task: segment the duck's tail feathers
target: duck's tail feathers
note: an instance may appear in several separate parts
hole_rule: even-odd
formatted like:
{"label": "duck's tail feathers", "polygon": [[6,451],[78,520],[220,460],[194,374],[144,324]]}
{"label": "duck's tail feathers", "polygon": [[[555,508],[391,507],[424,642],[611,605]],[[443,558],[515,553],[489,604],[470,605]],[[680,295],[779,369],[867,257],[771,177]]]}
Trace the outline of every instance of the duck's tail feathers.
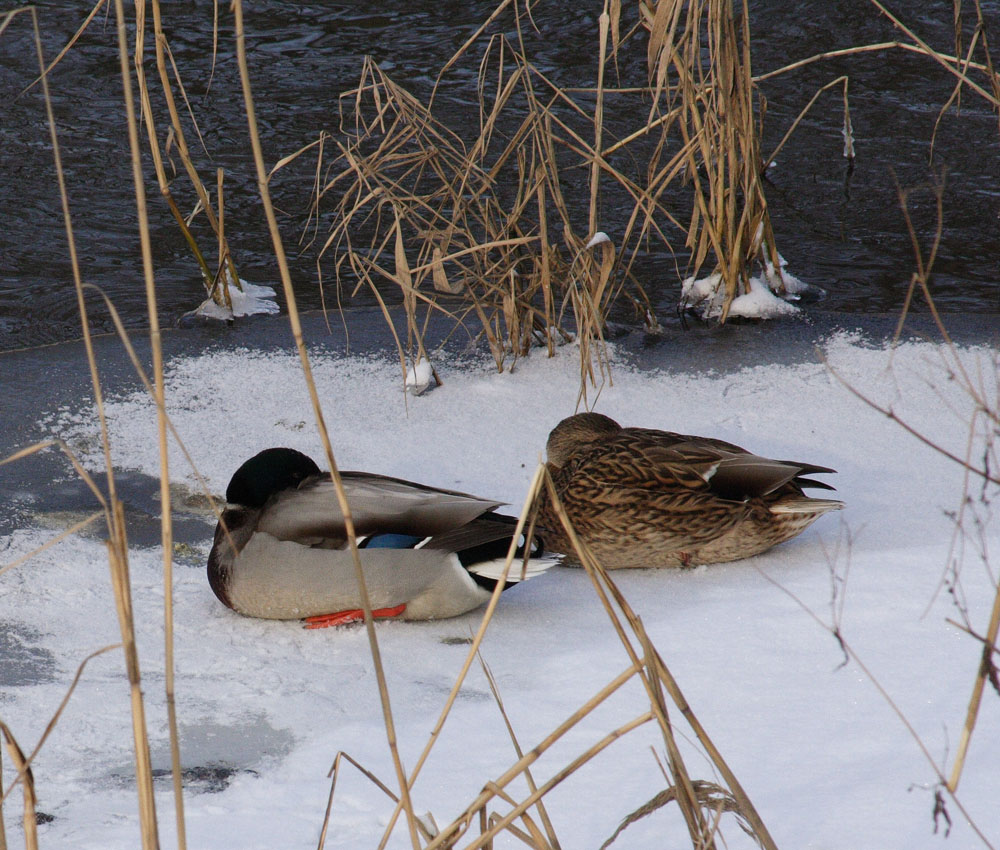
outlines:
{"label": "duck's tail feathers", "polygon": [[844,502],[837,500],[804,497],[792,497],[784,498],[768,507],[772,514],[783,514],[824,513],[835,510],[841,510],[844,506]]}
{"label": "duck's tail feathers", "polygon": [[832,491],[836,489],[836,488],[829,484],[816,480],[797,476],[792,482],[794,484],[801,488],[812,488],[823,489]]}
{"label": "duck's tail feathers", "polygon": [[[538,576],[559,563],[555,558],[543,557],[531,557],[526,561],[520,557],[516,557],[511,564],[506,580],[507,585]],[[498,582],[502,575],[506,562],[506,557],[483,561],[465,566],[473,576]]]}

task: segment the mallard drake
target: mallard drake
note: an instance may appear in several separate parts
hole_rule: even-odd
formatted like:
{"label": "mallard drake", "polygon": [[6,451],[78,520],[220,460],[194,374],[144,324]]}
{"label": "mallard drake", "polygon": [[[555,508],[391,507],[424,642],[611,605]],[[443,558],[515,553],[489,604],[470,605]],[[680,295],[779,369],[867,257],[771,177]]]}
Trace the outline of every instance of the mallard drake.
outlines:
{"label": "mallard drake", "polygon": [[[828,485],[802,476],[835,471],[812,464],[774,460],[754,455],[738,446],[720,440],[641,428],[623,428],[613,419],[597,413],[583,413],[566,418],[551,431],[547,444],[547,465],[560,500],[576,532],[605,568],[683,567],[741,559],[755,555],[800,533],[822,514],[843,508],[842,501],[807,497],[802,488],[834,489]],[[546,547],[575,561],[575,551],[545,492],[538,521],[546,529]]]}
{"label": "mallard drake", "polygon": [[[274,619],[305,619],[307,627],[315,628],[363,619],[354,564],[333,483],[308,456],[290,448],[270,448],[247,460],[233,475],[226,492],[227,505],[218,524],[208,563],[208,580],[217,597],[228,607],[247,616]],[[342,479],[355,526],[362,566],[375,617],[417,620],[456,616],[482,605],[496,588],[517,520],[494,512],[502,503],[380,475],[361,472],[343,472]],[[550,567],[555,562],[538,558],[542,543],[535,539],[525,564],[521,547],[503,589]]]}

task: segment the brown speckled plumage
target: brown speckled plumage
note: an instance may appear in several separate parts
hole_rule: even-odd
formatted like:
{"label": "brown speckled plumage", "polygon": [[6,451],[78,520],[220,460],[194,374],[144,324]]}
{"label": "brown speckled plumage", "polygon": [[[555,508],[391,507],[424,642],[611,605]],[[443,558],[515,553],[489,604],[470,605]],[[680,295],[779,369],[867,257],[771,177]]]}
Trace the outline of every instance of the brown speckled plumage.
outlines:
{"label": "brown speckled plumage", "polygon": [[[843,507],[839,500],[807,498],[802,487],[833,488],[802,476],[834,470],[814,465],[759,457],[725,441],[641,428],[624,428],[602,414],[584,413],[565,419],[551,432],[547,446],[548,466],[561,501],[577,533],[605,568],[681,567],[735,560],[755,555],[801,532],[823,513]],[[574,550],[547,496],[543,500],[539,521],[545,529],[546,546],[576,561]]]}

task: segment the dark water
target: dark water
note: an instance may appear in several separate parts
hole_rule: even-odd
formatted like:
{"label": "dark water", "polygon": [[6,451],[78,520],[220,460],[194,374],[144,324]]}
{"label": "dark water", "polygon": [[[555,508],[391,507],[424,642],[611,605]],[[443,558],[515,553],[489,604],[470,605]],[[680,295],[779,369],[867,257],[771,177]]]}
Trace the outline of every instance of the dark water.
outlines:
{"label": "dark water", "polygon": [[[939,308],[955,315],[1000,313],[1000,127],[984,100],[968,93],[941,121],[930,161],[935,120],[955,81],[927,59],[893,51],[815,64],[761,85],[768,102],[764,150],[768,152],[819,86],[847,73],[858,158],[851,173],[842,157],[840,90],[825,93],[770,170],[769,200],[780,248],[795,275],[826,290],[825,310],[857,315],[897,311],[915,263],[898,204],[896,184],[914,191],[911,210],[921,239],[930,239],[935,219],[934,193],[920,188],[936,178],[944,181],[944,231],[933,282]],[[370,54],[400,83],[421,96],[428,94],[437,70],[496,5],[492,2],[407,1],[376,4],[248,2],[245,12],[253,81],[266,157],[271,164],[337,126],[338,95],[356,83],[363,56]],[[20,16],[0,37],[0,350],[77,338],[80,333],[41,93],[37,88],[18,96],[37,74],[28,16]],[[84,277],[109,293],[130,326],[143,327],[146,314],[113,22],[99,17],[51,75],[51,84]],[[196,151],[202,179],[213,185],[216,167],[226,172],[227,231],[241,274],[253,283],[276,284],[277,275],[255,185],[236,65],[231,13],[220,3],[219,45],[211,87],[212,6],[183,0],[164,4],[167,32],[210,155]],[[898,37],[890,23],[864,1],[787,3],[751,2],[755,72],[762,73],[818,52]],[[539,67],[563,85],[589,85],[595,80],[597,16],[602,3],[569,4],[541,2],[532,11],[539,30],[528,46]],[[204,298],[198,270],[147,169],[161,321],[169,326]],[[307,210],[316,161],[307,158],[279,173],[272,184],[301,307],[319,307],[315,248],[296,253]],[[439,116],[458,130],[475,123],[475,58],[450,74],[438,100]],[[65,1],[37,4],[46,56],[54,57],[84,18],[85,8]],[[645,258],[639,269],[658,310],[669,322],[680,289],[674,261],[665,252]],[[907,20],[936,48],[953,51],[952,2],[925,3]],[[644,51],[636,50],[620,64],[623,83],[644,81]],[[602,211],[602,227],[612,235],[627,214],[609,200]],[[194,204],[185,177],[177,177],[173,189],[185,210]],[[1000,42],[998,3],[984,3],[996,44]],[[95,301],[94,325],[101,331],[111,327]],[[209,251],[208,226],[200,219],[194,228]],[[586,209],[580,207],[578,230],[586,230]],[[498,28],[512,32],[509,19]]]}

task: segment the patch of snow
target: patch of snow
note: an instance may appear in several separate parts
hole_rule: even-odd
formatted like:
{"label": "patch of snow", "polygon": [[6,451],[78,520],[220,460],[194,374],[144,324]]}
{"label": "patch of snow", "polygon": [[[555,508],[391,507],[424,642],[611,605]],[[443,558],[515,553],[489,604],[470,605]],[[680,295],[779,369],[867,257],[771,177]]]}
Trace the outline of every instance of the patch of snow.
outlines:
{"label": "patch of snow", "polygon": [[[895,711],[902,713],[936,764],[950,768],[983,647],[950,623],[960,601],[974,630],[986,629],[995,582],[976,552],[1000,552],[1000,529],[986,516],[956,573],[949,557],[954,525],[948,514],[963,504],[964,471],[859,401],[820,364],[754,365],[729,373],[635,370],[610,345],[615,381],[601,390],[598,409],[624,423],[716,436],[766,455],[829,465],[845,511],[822,518],[797,538],[748,561],[688,570],[620,571],[613,576],[645,624],[692,709],[753,801],[779,847],[848,848],[979,847],[981,842],[946,794],[952,841],[932,833],[936,773]],[[355,627],[306,632],[297,623],[244,619],[220,605],[207,585],[203,559],[175,567],[176,693],[184,764],[225,772],[224,789],[207,794],[194,782],[185,797],[188,845],[223,850],[315,846],[323,822],[332,760],[344,749],[388,785],[395,783],[365,631]],[[579,363],[573,346],[565,346],[552,358],[526,357],[515,373],[496,374],[489,358],[438,361],[448,380],[419,406],[400,400],[398,360],[312,353],[314,374],[339,463],[521,504],[551,428],[577,406]],[[529,750],[630,663],[583,570],[559,567],[504,594],[482,645],[522,749]],[[130,750],[129,690],[119,651],[94,658],[33,765],[40,810],[55,817],[40,827],[42,846],[131,850],[139,844]],[[166,399],[175,425],[216,494],[241,462],[267,445],[289,445],[322,459],[296,354],[231,350],[173,359],[166,374]],[[0,713],[26,752],[35,746],[86,654],[119,640],[103,542],[73,535],[0,576],[0,627],[11,621],[59,661],[54,680],[2,688]],[[891,354],[841,333],[823,344],[826,360],[844,379],[953,453],[981,457],[981,444],[966,429],[977,407],[958,390],[929,343],[902,343]],[[481,610],[447,621],[377,625],[403,764],[411,771],[440,713],[481,617]],[[414,807],[443,827],[517,759],[483,673],[475,664],[413,790]],[[627,735],[545,796],[546,806],[563,847],[595,847],[666,784],[651,750],[663,756],[663,741],[649,724]],[[162,557],[158,549],[133,547],[129,561],[155,769],[166,768]],[[986,691],[958,794],[965,809],[996,846],[1000,703]],[[362,774],[342,765],[325,848],[375,848],[394,804]],[[649,709],[644,689],[633,680],[546,752],[531,769],[539,785],[613,729]],[[159,475],[154,405],[144,393],[107,399],[115,465]],[[676,806],[668,806],[631,825],[613,847],[691,846]],[[100,468],[94,416],[83,406],[53,412],[44,430],[78,448],[88,468]],[[4,565],[52,538],[52,530],[28,526],[0,540]],[[670,702],[680,747],[694,779],[718,779]],[[162,847],[177,846],[169,780],[156,782]],[[958,352],[970,375],[984,374],[996,353],[971,347]],[[15,789],[4,810],[11,846],[24,846]],[[726,816],[721,820],[729,848],[756,847]],[[845,661],[838,640],[812,617],[838,630],[866,665]],[[192,487],[191,473],[172,449],[171,478]],[[388,846],[410,847],[405,825],[398,825]],[[529,791],[520,779],[508,791],[521,800]],[[201,556],[211,547],[212,526],[206,523]]]}
{"label": "patch of snow", "polygon": [[776,295],[767,283],[756,277],[749,279],[749,292],[736,297],[730,306],[729,316],[748,318],[774,318],[778,316],[796,314],[799,308]]}

